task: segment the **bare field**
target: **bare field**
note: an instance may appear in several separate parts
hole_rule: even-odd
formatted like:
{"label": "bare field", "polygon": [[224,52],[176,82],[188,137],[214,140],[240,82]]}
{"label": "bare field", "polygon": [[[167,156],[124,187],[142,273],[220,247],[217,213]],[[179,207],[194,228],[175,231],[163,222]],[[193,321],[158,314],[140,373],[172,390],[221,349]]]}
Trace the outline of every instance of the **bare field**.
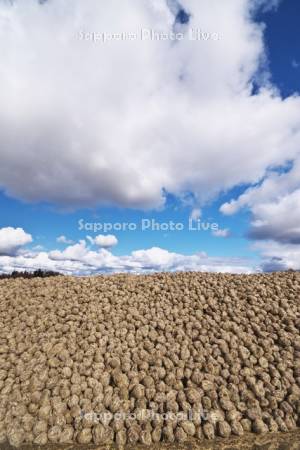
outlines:
{"label": "bare field", "polygon": [[192,273],[160,274],[145,276],[119,275],[82,278],[66,277],[0,280],[0,441],[3,449],[10,445],[23,448],[86,448],[91,445],[101,448],[124,447],[138,449],[143,447],[176,449],[300,449],[299,431],[300,421],[300,274],[292,272],[265,275],[235,275]]}

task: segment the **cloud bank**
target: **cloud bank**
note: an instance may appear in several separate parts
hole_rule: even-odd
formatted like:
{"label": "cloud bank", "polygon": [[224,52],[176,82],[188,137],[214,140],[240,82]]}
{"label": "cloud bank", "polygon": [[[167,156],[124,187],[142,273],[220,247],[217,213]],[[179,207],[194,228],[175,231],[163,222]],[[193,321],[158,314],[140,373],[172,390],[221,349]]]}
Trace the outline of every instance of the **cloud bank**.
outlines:
{"label": "cloud bank", "polygon": [[[104,248],[94,250],[88,245],[87,240],[81,240],[77,243],[66,247],[63,251],[55,250],[49,252],[41,251],[32,251],[20,248],[31,242],[32,238],[21,229],[5,228],[0,230],[0,249],[4,250],[1,246],[2,237],[10,238],[10,252],[0,253],[0,272],[9,273],[15,270],[23,270],[32,271],[38,269],[58,271],[70,275],[90,275],[100,273],[128,272],[137,273],[149,273],[159,271],[194,271],[217,272],[250,273],[260,270],[249,261],[237,258],[224,258],[210,257],[202,252],[192,255],[184,255],[168,251],[159,247],[137,250],[128,255],[116,256],[110,251]],[[11,249],[18,250],[13,254]]]}

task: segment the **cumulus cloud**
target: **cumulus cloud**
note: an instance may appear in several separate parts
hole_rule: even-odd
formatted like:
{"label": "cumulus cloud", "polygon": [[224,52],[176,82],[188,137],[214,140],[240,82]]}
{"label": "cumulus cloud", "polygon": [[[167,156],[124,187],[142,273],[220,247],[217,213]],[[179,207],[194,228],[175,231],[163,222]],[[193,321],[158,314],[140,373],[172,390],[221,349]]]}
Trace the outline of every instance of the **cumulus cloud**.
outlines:
{"label": "cumulus cloud", "polygon": [[300,221],[300,180],[299,176],[300,170],[300,155],[291,168],[284,172],[270,172],[261,184],[248,189],[236,199],[222,205],[220,209],[223,213],[229,215],[237,213],[241,208],[249,208],[253,215],[253,218],[249,234],[253,239],[272,239],[281,242],[300,244],[300,231],[299,227]]}
{"label": "cumulus cloud", "polygon": [[31,242],[32,242],[32,236],[26,232],[21,228],[6,227],[0,229],[0,255],[16,255],[21,248],[23,246]]}
{"label": "cumulus cloud", "polygon": [[62,251],[56,250],[50,251],[49,256],[51,259],[56,260],[63,260],[78,261],[84,258],[86,254],[87,251],[86,244],[85,240],[80,240],[79,243],[69,246],[65,249]]}
{"label": "cumulus cloud", "polygon": [[79,275],[89,275],[103,272],[113,273],[118,272],[149,273],[157,271],[194,271],[217,272],[250,273],[260,270],[256,265],[249,260],[236,258],[224,258],[210,257],[202,252],[192,255],[185,255],[168,251],[159,247],[137,250],[128,255],[118,256],[113,255],[108,249],[101,248],[96,251],[92,250],[83,239],[77,243],[68,247],[62,251],[56,250],[45,252],[32,253],[28,252],[20,255],[12,256],[0,256],[0,272],[10,272],[14,270],[34,270],[39,269],[59,271],[66,274]]}
{"label": "cumulus cloud", "polygon": [[118,239],[113,235],[98,235],[94,238],[87,236],[87,238],[92,245],[96,245],[103,248],[110,248],[118,244]]}
{"label": "cumulus cloud", "polygon": [[294,162],[291,167],[282,172],[274,171],[269,172],[263,182],[258,185],[248,189],[236,199],[222,205],[220,210],[225,214],[232,214],[237,213],[240,209],[245,208],[249,209],[252,214],[252,218],[247,236],[257,241],[256,248],[261,250],[264,261],[263,266],[269,268],[287,268],[300,269],[300,176],[300,155]]}
{"label": "cumulus cloud", "polygon": [[300,243],[300,189],[296,189],[292,194],[287,194],[275,201],[271,201],[261,204],[257,204],[253,209],[255,215],[255,219],[252,223],[249,234],[250,238],[259,240],[272,239],[277,242],[282,243],[294,244],[299,245]]}
{"label": "cumulus cloud", "polygon": [[[219,40],[193,41],[186,39],[179,42],[142,40],[95,43],[80,39],[80,32],[140,32],[142,27],[168,33],[173,30],[175,16],[165,0],[131,0],[103,2],[96,0],[52,0],[41,5],[35,0],[15,0],[12,7],[9,2],[0,2],[0,47],[1,61],[0,78],[1,100],[0,111],[1,147],[0,186],[11,196],[32,201],[46,201],[67,206],[91,206],[99,204],[116,204],[121,206],[146,208],[162,206],[166,191],[180,196],[192,191],[198,204],[212,198],[217,193],[242,183],[254,183],[263,178],[268,168],[294,159],[300,144],[299,126],[300,100],[297,95],[284,99],[261,72],[266,57],[263,38],[263,27],[253,21],[251,13],[254,7],[271,4],[264,0],[210,0],[183,0],[179,3],[190,16],[184,29],[195,28],[220,34]],[[254,80],[262,80],[259,92],[252,96]]]}
{"label": "cumulus cloud", "polygon": [[271,240],[269,241],[260,241],[256,242],[254,247],[261,252],[263,260],[261,266],[263,271],[273,271],[293,269],[294,270],[300,270],[300,246],[286,243],[279,243]]}
{"label": "cumulus cloud", "polygon": [[58,237],[57,237],[56,241],[59,243],[66,244],[71,244],[74,242],[71,240],[66,238],[66,236],[62,235]]}

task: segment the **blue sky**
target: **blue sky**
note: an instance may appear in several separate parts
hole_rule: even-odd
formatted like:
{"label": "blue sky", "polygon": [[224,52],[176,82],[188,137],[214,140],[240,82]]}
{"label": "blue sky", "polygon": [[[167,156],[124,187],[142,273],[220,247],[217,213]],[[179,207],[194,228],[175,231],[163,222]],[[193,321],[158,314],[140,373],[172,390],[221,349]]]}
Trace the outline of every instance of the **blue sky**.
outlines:
{"label": "blue sky", "polygon": [[[72,7],[59,0],[41,3],[31,0],[26,7],[17,0],[12,4],[0,3],[0,52],[5,55],[0,64],[0,94],[3,100],[0,109],[0,187],[0,271],[45,268],[72,274],[84,274],[112,271],[200,270],[242,272],[270,270],[300,269],[300,97],[300,55],[298,18],[300,6],[291,0],[283,0],[270,8],[268,2],[229,0],[226,19],[222,19],[225,6],[214,0],[209,7],[205,1],[158,2],[125,2],[119,10],[115,1],[105,9],[95,1],[86,5],[76,0]],[[180,231],[141,229],[142,220],[152,220],[157,224],[183,223],[184,229]],[[92,232],[79,227],[83,223],[112,223],[112,230]],[[150,29],[159,37],[140,42],[140,29]],[[191,29],[207,33],[207,39],[193,42],[190,38]],[[136,231],[117,231],[116,223],[136,223]],[[108,43],[101,42],[101,33],[115,34]],[[206,224],[208,230],[190,230],[189,221],[194,227]],[[130,41],[128,33],[136,34]]]}
{"label": "blue sky", "polygon": [[292,0],[287,0],[280,3],[276,12],[270,11],[258,14],[257,20],[262,21],[266,24],[265,39],[267,47],[267,52],[272,80],[280,90],[284,96],[288,96],[300,91],[300,69],[299,24],[300,4]]}
{"label": "blue sky", "polygon": [[[55,239],[63,234],[69,239],[76,241],[84,239],[88,233],[93,237],[102,233],[93,231],[88,232],[85,228],[81,229],[80,223],[82,219],[88,230],[90,224],[101,224],[132,223],[137,225],[137,231],[120,231],[113,229],[113,234],[117,237],[119,242],[114,254],[125,254],[140,248],[157,246],[169,249],[176,252],[192,254],[196,251],[204,251],[214,256],[240,256],[244,257],[253,256],[253,252],[249,249],[249,242],[244,236],[247,230],[247,213],[242,213],[235,217],[225,217],[218,210],[218,204],[214,202],[203,209],[201,222],[195,222],[189,231],[189,221],[191,213],[191,206],[182,204],[179,200],[169,195],[166,206],[160,211],[155,210],[145,211],[111,207],[91,209],[80,209],[72,212],[60,210],[60,211],[49,205],[29,204],[12,199],[2,194],[1,199],[1,206],[6,212],[6,217],[1,218],[1,227],[21,227],[36,237],[31,246],[42,245],[47,250],[51,250],[55,246],[63,249],[63,244],[59,245]],[[206,225],[216,223],[220,229],[231,229],[231,236],[226,239],[215,238],[211,231],[205,231]],[[149,223],[145,222],[143,227],[143,220],[153,220],[163,229],[165,224],[169,224],[169,231],[156,231],[156,227],[147,229]],[[171,231],[171,221],[184,225],[183,231]],[[202,222],[205,228],[200,227]]]}

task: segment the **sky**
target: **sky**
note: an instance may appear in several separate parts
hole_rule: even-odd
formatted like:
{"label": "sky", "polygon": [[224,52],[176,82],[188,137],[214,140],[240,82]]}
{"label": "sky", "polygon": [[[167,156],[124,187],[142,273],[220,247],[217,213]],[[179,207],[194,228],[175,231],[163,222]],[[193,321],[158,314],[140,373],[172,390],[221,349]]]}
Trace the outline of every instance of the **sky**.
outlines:
{"label": "sky", "polygon": [[209,0],[130,0],[103,2],[96,0],[0,1],[0,271],[47,269],[77,275],[128,271],[135,273],[184,270],[250,273],[300,268],[300,31],[297,23],[300,7],[294,0]]}

